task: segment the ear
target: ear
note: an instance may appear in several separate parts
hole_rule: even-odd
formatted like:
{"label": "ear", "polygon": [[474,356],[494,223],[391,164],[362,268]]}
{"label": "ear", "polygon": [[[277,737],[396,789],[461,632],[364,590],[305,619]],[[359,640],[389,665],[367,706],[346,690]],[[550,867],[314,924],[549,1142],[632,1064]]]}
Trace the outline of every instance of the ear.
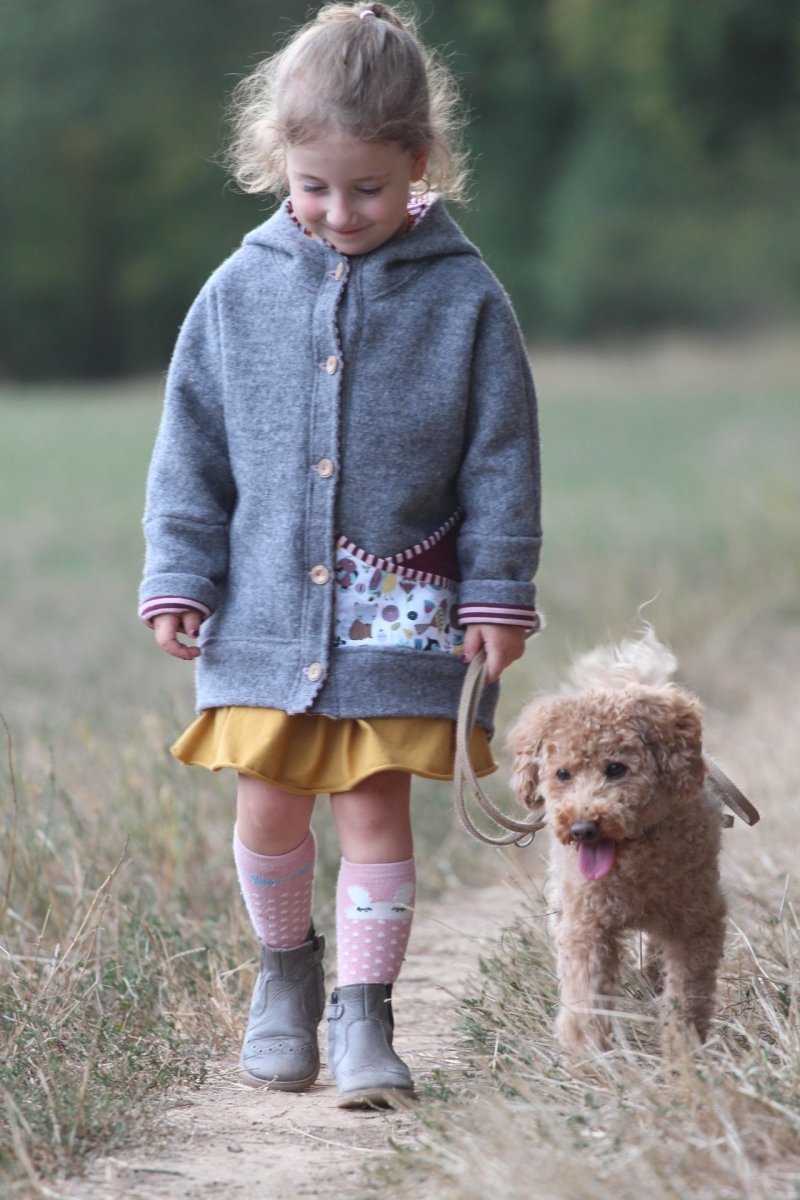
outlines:
{"label": "ear", "polygon": [[702,707],[697,699],[677,688],[669,688],[637,701],[637,715],[641,720],[640,735],[655,759],[659,776],[666,790],[677,798],[689,798],[702,787],[705,775],[702,741]]}
{"label": "ear", "polygon": [[416,183],[423,179],[427,168],[429,155],[427,150],[419,150],[412,153],[410,173],[410,182]]}
{"label": "ear", "polygon": [[513,767],[510,782],[517,799],[539,816],[543,815],[545,800],[539,789],[542,740],[550,724],[552,715],[552,702],[540,698],[528,704],[508,733],[507,742],[514,755]]}

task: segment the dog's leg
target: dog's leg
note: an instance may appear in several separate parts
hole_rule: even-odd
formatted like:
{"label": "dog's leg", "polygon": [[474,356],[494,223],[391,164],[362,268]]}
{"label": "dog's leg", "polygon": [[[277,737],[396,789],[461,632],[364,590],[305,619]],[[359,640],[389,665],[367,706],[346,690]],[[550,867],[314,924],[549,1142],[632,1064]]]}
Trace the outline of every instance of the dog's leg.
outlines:
{"label": "dog's leg", "polygon": [[643,940],[642,973],[647,984],[657,996],[664,990],[664,947],[662,941],[654,934],[642,935]]}
{"label": "dog's leg", "polygon": [[604,930],[585,914],[565,909],[559,921],[556,935],[557,957],[561,1005],[556,1025],[557,1038],[565,1048],[585,1046],[601,1049],[607,1048],[610,1040],[611,1022],[608,1012],[617,989],[621,948],[619,934],[613,930]]}
{"label": "dog's leg", "polygon": [[701,1041],[705,1040],[713,1013],[717,974],[722,955],[725,933],[725,918],[724,907],[720,901],[720,908],[701,930],[694,929],[685,939],[665,941],[664,965],[665,969],[663,1002],[668,1034],[693,1027]]}

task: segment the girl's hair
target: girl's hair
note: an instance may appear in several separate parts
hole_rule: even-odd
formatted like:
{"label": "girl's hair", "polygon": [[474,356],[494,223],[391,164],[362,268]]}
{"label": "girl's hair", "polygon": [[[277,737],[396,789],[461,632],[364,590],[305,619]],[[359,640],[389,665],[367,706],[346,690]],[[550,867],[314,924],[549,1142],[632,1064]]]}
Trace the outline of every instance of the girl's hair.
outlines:
{"label": "girl's hair", "polygon": [[463,197],[466,181],[466,157],[459,144],[464,118],[456,85],[447,67],[420,42],[413,18],[401,16],[386,3],[325,4],[316,19],[295,33],[281,51],[262,62],[233,92],[230,115],[234,131],[226,161],[244,192],[281,194],[286,191],[285,149],[339,133],[366,141],[397,142],[410,151],[427,150],[426,178],[418,185],[419,191],[433,189],[454,200]]}

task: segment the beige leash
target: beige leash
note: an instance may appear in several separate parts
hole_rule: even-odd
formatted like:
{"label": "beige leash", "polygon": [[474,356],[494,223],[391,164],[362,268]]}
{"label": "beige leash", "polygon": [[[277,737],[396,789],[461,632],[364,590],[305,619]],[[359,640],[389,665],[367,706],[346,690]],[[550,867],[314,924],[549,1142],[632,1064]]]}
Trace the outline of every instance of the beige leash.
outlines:
{"label": "beige leash", "polygon": [[[523,848],[531,843],[535,834],[544,824],[543,820],[532,817],[526,821],[518,821],[500,811],[484,793],[475,774],[469,751],[469,742],[483,689],[486,664],[485,650],[481,649],[469,664],[462,688],[456,727],[456,750],[454,766],[454,802],[456,810],[467,832],[481,842],[497,846],[515,844]],[[467,808],[467,791],[490,820],[509,832],[505,834],[493,835],[483,832],[475,823]]]}
{"label": "beige leash", "polygon": [[[749,826],[756,824],[760,819],[760,813],[750,802],[727,775],[712,758],[706,755],[705,760],[707,770],[706,777],[706,784],[713,795]],[[723,824],[727,827],[733,826],[733,818],[728,814],[723,815]]]}
{"label": "beige leash", "polygon": [[[469,751],[469,742],[484,685],[486,662],[485,650],[481,649],[469,664],[462,688],[456,726],[456,750],[454,766],[454,805],[460,819],[468,833],[481,842],[497,846],[514,844],[521,847],[528,846],[545,823],[544,819],[531,817],[526,821],[518,821],[498,809],[483,791],[475,774]],[[705,756],[707,785],[714,796],[750,827],[761,819],[758,811],[712,758]],[[467,793],[471,793],[471,797],[490,820],[508,832],[504,834],[494,835],[483,832],[475,823],[467,807]],[[728,827],[733,824],[733,817],[725,813],[723,823]]]}

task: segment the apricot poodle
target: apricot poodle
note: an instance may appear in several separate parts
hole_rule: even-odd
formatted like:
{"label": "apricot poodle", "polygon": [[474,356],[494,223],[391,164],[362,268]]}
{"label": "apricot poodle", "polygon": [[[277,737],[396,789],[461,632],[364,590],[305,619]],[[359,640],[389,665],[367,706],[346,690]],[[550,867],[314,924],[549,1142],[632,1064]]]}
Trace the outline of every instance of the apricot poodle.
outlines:
{"label": "apricot poodle", "polygon": [[608,1047],[625,931],[646,933],[645,970],[660,992],[668,1028],[693,1027],[704,1040],[712,1017],[717,972],[723,951],[726,907],[720,884],[718,864],[722,823],[719,800],[706,785],[699,700],[669,681],[677,663],[649,631],[640,639],[592,652],[575,664],[565,693],[533,700],[524,710],[509,735],[515,758],[512,783],[519,799],[543,816],[552,834],[548,894],[554,913],[560,998],[556,1032],[564,1047]]}

